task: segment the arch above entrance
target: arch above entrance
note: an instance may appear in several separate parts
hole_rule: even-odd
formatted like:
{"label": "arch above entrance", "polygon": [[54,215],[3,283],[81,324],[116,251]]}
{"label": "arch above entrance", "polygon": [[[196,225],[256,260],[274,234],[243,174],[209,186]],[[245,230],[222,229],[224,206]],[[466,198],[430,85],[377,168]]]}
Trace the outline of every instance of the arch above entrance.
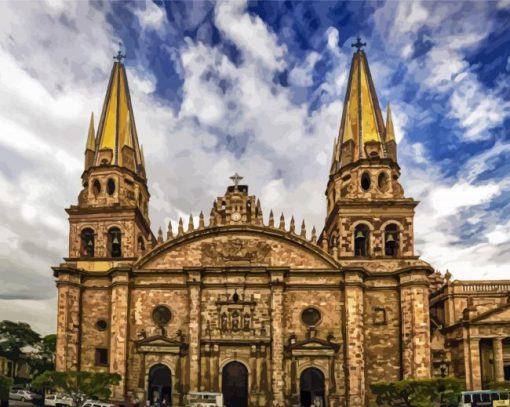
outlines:
{"label": "arch above entrance", "polygon": [[302,406],[307,407],[313,406],[326,407],[325,386],[325,377],[322,371],[314,367],[310,367],[302,370],[300,377],[300,402]]}
{"label": "arch above entrance", "polygon": [[225,407],[248,407],[248,370],[243,363],[236,361],[232,361],[225,365],[222,370],[222,391],[224,398],[224,403]]}
{"label": "arch above entrance", "polygon": [[150,368],[148,376],[148,399],[152,405],[156,403],[163,404],[170,407],[172,404],[172,374],[170,368],[163,364],[156,364]]}

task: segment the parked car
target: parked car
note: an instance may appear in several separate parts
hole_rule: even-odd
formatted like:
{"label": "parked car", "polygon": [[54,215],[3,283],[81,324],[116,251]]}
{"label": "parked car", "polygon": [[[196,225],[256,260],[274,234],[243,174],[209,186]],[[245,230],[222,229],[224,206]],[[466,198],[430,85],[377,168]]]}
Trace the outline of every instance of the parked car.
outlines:
{"label": "parked car", "polygon": [[116,405],[96,400],[88,400],[81,406],[84,407],[113,407]]}
{"label": "parked car", "polygon": [[41,400],[42,398],[41,396],[28,390],[24,389],[12,389],[9,393],[9,399],[18,400],[22,401],[23,402],[28,401],[32,401],[32,402]]}

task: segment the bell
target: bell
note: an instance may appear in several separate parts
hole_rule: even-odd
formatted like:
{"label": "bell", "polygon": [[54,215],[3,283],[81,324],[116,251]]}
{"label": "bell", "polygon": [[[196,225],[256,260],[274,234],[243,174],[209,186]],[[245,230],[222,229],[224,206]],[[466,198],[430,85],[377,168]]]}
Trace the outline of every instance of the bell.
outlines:
{"label": "bell", "polygon": [[395,240],[393,234],[388,234],[386,241],[388,243],[395,242]]}
{"label": "bell", "polygon": [[115,234],[112,242],[114,244],[119,244],[118,236],[116,235]]}
{"label": "bell", "polygon": [[87,244],[88,247],[92,247],[93,245],[93,241],[91,240],[89,240]]}
{"label": "bell", "polygon": [[360,230],[356,233],[355,239],[356,237],[356,239],[365,238],[365,237],[364,233]]}

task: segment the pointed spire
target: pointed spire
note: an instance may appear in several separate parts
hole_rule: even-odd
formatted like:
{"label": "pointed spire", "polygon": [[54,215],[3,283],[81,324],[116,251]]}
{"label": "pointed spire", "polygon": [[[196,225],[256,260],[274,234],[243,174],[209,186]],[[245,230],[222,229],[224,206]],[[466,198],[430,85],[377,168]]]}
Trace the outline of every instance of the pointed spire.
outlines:
{"label": "pointed spire", "polygon": [[189,219],[187,232],[195,231],[194,230],[194,223],[192,215],[190,213]]}
{"label": "pointed spire", "polygon": [[272,209],[270,210],[268,226],[270,227],[274,227],[274,218],[273,211]]}
{"label": "pointed spire", "polygon": [[173,235],[172,225],[171,221],[169,221],[167,231],[167,240],[169,240],[173,239],[174,236]]}
{"label": "pointed spire", "polygon": [[385,142],[385,129],[382,115],[365,52],[359,48],[353,55],[344,104],[341,124],[339,132],[339,139],[337,143],[332,168],[333,173],[337,171],[342,167],[360,159],[376,156],[383,158],[388,157]]}
{"label": "pointed spire", "polygon": [[291,218],[289,230],[290,233],[295,234],[295,223],[294,216],[291,217]]}
{"label": "pointed spire", "polygon": [[386,142],[393,141],[395,141],[395,136],[394,127],[392,119],[392,116],[390,103],[388,103],[387,108],[386,130],[386,134],[385,138]]}
{"label": "pointed spire", "polygon": [[163,234],[162,229],[160,226],[158,230],[158,235],[157,240],[158,244],[159,244],[163,243]]}
{"label": "pointed spire", "polygon": [[92,111],[89,124],[88,135],[87,139],[86,150],[89,150],[94,152],[96,148],[95,134],[94,119],[94,115]]}
{"label": "pointed spire", "polygon": [[199,229],[204,229],[205,227],[204,215],[202,211],[201,211],[199,215]]}
{"label": "pointed spire", "polygon": [[178,232],[177,236],[179,237],[183,235],[184,234],[183,223],[182,217],[179,218],[178,228]]}
{"label": "pointed spire", "polygon": [[98,128],[94,165],[103,165],[104,163],[112,165],[116,165],[127,168],[143,176],[143,167],[142,156],[139,144],[131,101],[129,88],[125,68],[121,58],[117,58],[113,65]]}
{"label": "pointed spire", "polygon": [[280,230],[285,230],[285,219],[283,213],[281,213],[279,227]]}
{"label": "pointed spire", "polygon": [[305,222],[303,219],[301,226],[300,236],[303,238],[306,238],[306,227]]}
{"label": "pointed spire", "polygon": [[313,226],[311,234],[311,243],[315,244],[317,243],[317,239],[316,228],[317,227]]}

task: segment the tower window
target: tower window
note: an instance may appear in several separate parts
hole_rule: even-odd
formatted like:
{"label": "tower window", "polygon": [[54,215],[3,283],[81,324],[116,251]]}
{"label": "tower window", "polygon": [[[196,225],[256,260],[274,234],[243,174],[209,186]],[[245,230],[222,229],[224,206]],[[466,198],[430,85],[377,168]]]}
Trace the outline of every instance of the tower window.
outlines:
{"label": "tower window", "polygon": [[113,195],[115,192],[116,187],[115,182],[114,180],[110,178],[107,182],[107,191],[109,195]]}
{"label": "tower window", "polygon": [[361,186],[363,190],[367,191],[370,189],[371,183],[370,175],[368,172],[364,172],[362,175],[361,180]]}
{"label": "tower window", "polygon": [[108,364],[108,350],[104,348],[96,348],[95,351],[95,365],[98,366],[107,366]]}
{"label": "tower window", "polygon": [[108,232],[108,246],[110,257],[122,257],[122,238],[120,229],[116,227],[111,227]]}
{"label": "tower window", "polygon": [[384,235],[385,237],[385,255],[394,257],[398,255],[398,241],[399,235],[398,228],[396,224],[390,224],[386,226]]}
{"label": "tower window", "polygon": [[386,173],[387,172],[381,172],[378,177],[378,186],[379,188],[382,192],[386,192],[388,189],[388,177]]}
{"label": "tower window", "polygon": [[369,229],[367,225],[363,224],[360,224],[356,226],[354,233],[354,241],[355,251],[354,249],[355,256],[362,257],[367,257],[369,249]]}
{"label": "tower window", "polygon": [[101,191],[101,186],[100,182],[96,179],[93,183],[92,186],[94,195],[99,195]]}
{"label": "tower window", "polygon": [[86,228],[82,230],[81,235],[81,239],[80,256],[83,257],[94,257],[94,231],[90,228]]}

